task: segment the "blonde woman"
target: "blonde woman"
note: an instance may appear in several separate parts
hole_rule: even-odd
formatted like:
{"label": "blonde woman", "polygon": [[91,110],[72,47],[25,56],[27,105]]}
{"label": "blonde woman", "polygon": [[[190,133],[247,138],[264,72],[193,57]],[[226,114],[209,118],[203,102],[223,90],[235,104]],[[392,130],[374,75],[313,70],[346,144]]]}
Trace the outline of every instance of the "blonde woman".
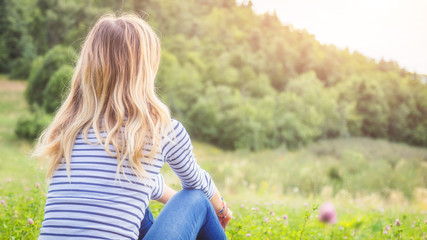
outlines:
{"label": "blonde woman", "polygon": [[[106,15],[100,18],[88,35],[83,45],[71,83],[69,94],[60,108],[50,126],[42,133],[32,155],[46,160],[48,177],[50,181],[43,222],[39,239],[204,239],[226,239],[224,230],[233,214],[216,188],[209,174],[198,165],[192,151],[193,147],[189,136],[183,125],[170,117],[169,110],[156,96],[154,82],[160,60],[160,45],[158,37],[147,23],[137,16],[128,14],[123,16]],[[159,172],[164,163],[168,163],[178,176],[184,189],[177,193],[165,184]],[[150,200],[158,200],[166,205],[154,222],[148,206]]]}

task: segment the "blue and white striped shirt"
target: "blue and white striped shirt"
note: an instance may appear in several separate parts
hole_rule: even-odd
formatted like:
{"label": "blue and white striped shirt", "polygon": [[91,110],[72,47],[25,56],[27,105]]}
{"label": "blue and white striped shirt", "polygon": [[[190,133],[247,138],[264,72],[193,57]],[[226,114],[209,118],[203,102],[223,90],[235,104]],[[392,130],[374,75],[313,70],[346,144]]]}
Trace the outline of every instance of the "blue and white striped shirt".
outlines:
{"label": "blue and white striped shirt", "polygon": [[[65,163],[56,170],[49,186],[45,208],[45,213],[39,240],[62,239],[137,239],[139,234],[139,228],[150,199],[155,200],[161,197],[163,193],[163,177],[159,172],[164,163],[167,162],[180,179],[183,188],[196,189],[201,189],[210,200],[213,196],[215,191],[215,185],[208,173],[198,165],[194,156],[190,138],[184,127],[179,121],[172,119],[172,124],[175,134],[170,134],[169,138],[174,141],[170,142],[165,137],[162,144],[162,152],[157,154],[151,165],[143,163],[145,169],[152,181],[141,179],[134,175],[130,169],[128,164],[124,163],[124,170],[128,180],[120,173],[119,177],[120,181],[116,180],[117,158],[109,156],[102,145],[91,145],[86,143],[82,135],[78,133],[72,153],[71,162],[71,178],[68,180]],[[98,142],[92,128],[87,137],[90,142]],[[143,153],[149,155],[150,150],[148,146]]]}

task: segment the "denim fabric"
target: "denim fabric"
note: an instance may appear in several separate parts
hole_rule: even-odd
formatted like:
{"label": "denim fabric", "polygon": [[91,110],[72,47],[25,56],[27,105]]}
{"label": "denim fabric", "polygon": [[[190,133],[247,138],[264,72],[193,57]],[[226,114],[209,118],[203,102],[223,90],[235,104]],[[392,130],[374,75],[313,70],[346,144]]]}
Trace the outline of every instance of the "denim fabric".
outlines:
{"label": "denim fabric", "polygon": [[153,224],[154,223],[154,219],[152,214],[149,208],[148,206],[145,212],[145,216],[141,223],[141,226],[139,230],[139,236],[138,240],[142,240],[142,239],[146,234],[150,228]]}
{"label": "denim fabric", "polygon": [[217,217],[214,209],[212,205],[205,195],[201,190],[193,190],[183,189],[176,194],[170,199],[161,212],[155,221],[148,207],[144,218],[141,223],[140,234],[139,239],[150,240],[159,239],[166,240],[170,239],[177,240],[192,240],[196,239],[201,240],[218,240],[227,239],[224,231]]}

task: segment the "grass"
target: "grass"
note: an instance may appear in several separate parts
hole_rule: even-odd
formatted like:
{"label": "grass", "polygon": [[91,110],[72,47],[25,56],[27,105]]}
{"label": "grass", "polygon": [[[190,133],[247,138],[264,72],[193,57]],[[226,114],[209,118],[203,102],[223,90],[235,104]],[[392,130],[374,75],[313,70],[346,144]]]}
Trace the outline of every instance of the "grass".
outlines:
{"label": "grass", "polygon": [[[248,198],[251,200],[237,199],[231,200],[231,204],[235,218],[230,223],[226,231],[228,239],[367,239],[426,239],[427,223],[425,211],[415,211],[407,207],[386,209],[378,208],[372,208],[358,201],[340,202],[335,202],[339,221],[335,224],[325,224],[319,221],[317,206],[320,199],[309,201],[305,205],[304,201],[298,201],[294,198],[285,199],[281,201],[274,200],[266,201],[258,201]],[[2,204],[0,204],[0,239],[36,239],[43,220],[43,212],[46,188],[38,188],[35,184],[27,189],[12,181],[3,184],[0,193]],[[163,207],[160,203],[153,202],[150,207],[156,217]],[[395,225],[396,217],[402,222],[400,226]]]}
{"label": "grass", "polygon": [[17,138],[14,133],[14,129],[17,121],[20,116],[28,111],[28,107],[23,98],[23,92],[26,86],[26,83],[21,81],[7,81],[4,76],[0,76],[0,158],[0,174],[1,178],[0,183],[10,178],[22,185],[29,185],[36,181],[43,182],[44,175],[39,169],[38,163],[28,158],[28,155],[31,149],[31,143],[27,141]]}
{"label": "grass", "polygon": [[[381,140],[361,138],[351,138],[319,141],[297,151],[289,152],[284,149],[267,150],[255,153],[243,151],[224,151],[207,144],[195,142],[195,154],[201,166],[209,172],[231,207],[235,216],[227,229],[228,239],[427,239],[427,176],[427,150]],[[0,76],[0,202],[0,239],[36,239],[43,219],[43,213],[47,184],[37,162],[28,158],[32,143],[17,138],[14,134],[14,129],[17,119],[29,110],[23,98],[25,82],[19,81],[8,81],[4,76]],[[336,224],[325,224],[318,221],[319,210],[315,207],[325,202],[333,202],[339,219]],[[179,180],[166,165],[162,171],[167,182],[176,189],[180,188]],[[150,206],[155,216],[161,211],[162,205],[154,201]],[[397,217],[402,223],[399,227],[394,223]]]}

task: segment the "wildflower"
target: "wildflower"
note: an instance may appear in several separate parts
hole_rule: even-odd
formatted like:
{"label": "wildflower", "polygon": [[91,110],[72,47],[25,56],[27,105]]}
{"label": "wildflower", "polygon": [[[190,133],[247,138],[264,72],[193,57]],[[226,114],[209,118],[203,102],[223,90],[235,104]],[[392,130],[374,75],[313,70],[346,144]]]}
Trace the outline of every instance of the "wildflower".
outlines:
{"label": "wildflower", "polygon": [[386,226],[385,229],[387,231],[389,231],[391,229],[390,226]]}
{"label": "wildflower", "polygon": [[308,205],[308,203],[306,202],[304,202],[304,206],[307,207]]}
{"label": "wildflower", "polygon": [[384,234],[388,234],[388,231],[386,230],[382,233]]}
{"label": "wildflower", "polygon": [[395,221],[395,225],[398,226],[402,225],[401,224],[401,221],[400,223],[399,219],[396,219]]}
{"label": "wildflower", "polygon": [[277,219],[275,220],[280,221],[280,218],[278,217],[275,218]]}
{"label": "wildflower", "polygon": [[339,230],[343,230],[343,227],[341,226],[339,226]]}
{"label": "wildflower", "polygon": [[8,177],[7,182],[11,182],[12,180],[13,179],[9,178]]}
{"label": "wildflower", "polygon": [[283,215],[283,219],[286,220],[288,219],[288,216],[287,215]]}
{"label": "wildflower", "polygon": [[241,204],[240,207],[242,208],[246,205],[243,204]]}
{"label": "wildflower", "polygon": [[40,186],[40,183],[36,182],[35,184],[36,188],[38,188],[39,190]]}
{"label": "wildflower", "polygon": [[5,200],[1,200],[0,203],[4,206],[6,207],[6,203]]}
{"label": "wildflower", "polygon": [[273,216],[276,214],[272,211],[270,211],[270,215]]}
{"label": "wildflower", "polygon": [[30,225],[34,224],[34,220],[31,218],[28,219],[28,224]]}
{"label": "wildflower", "polygon": [[334,224],[335,222],[336,224],[337,218],[336,213],[334,207],[331,203],[324,203],[320,208],[319,219],[321,222]]}
{"label": "wildflower", "polygon": [[263,220],[267,223],[269,222],[269,218],[268,217]]}
{"label": "wildflower", "polygon": [[284,223],[284,224],[288,224],[288,223],[287,219]]}
{"label": "wildflower", "polygon": [[249,237],[252,235],[249,233],[247,233],[246,236]]}

